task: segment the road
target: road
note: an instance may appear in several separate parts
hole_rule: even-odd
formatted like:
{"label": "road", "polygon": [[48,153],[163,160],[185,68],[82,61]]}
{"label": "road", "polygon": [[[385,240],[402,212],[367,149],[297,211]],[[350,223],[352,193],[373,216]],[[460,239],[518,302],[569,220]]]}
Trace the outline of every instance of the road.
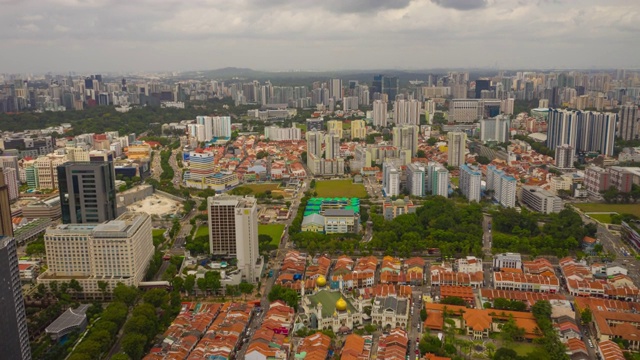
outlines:
{"label": "road", "polygon": [[487,257],[492,255],[491,247],[492,249],[492,241],[491,222],[492,218],[489,214],[484,214],[483,217],[483,252]]}

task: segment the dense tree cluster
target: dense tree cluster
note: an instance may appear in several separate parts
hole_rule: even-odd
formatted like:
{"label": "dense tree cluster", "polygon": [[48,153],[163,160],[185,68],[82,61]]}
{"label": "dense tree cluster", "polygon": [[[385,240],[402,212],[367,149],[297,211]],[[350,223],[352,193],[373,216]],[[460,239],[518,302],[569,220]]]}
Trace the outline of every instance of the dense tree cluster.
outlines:
{"label": "dense tree cluster", "polygon": [[120,327],[124,324],[128,311],[128,306],[124,303],[120,301],[115,301],[110,304],[102,313],[99,319],[93,324],[88,333],[71,354],[68,359],[71,360],[89,360],[103,357],[100,354],[105,354],[109,351],[115,340]]}
{"label": "dense tree cluster", "polygon": [[563,360],[568,360],[569,356],[565,353],[566,349],[565,345],[560,340],[555,330],[551,321],[551,306],[549,302],[545,300],[536,302],[532,307],[532,312],[535,318],[539,328],[542,334],[541,338],[534,340],[543,346],[537,351],[541,352],[545,352],[547,356],[541,358]]}
{"label": "dense tree cluster", "polygon": [[533,150],[540,154],[546,155],[554,158],[555,156],[555,150],[547,148],[544,144],[544,143],[536,141],[526,136],[522,135],[514,135],[513,139],[517,140],[521,140],[526,142],[530,145]]}
{"label": "dense tree cluster", "polygon": [[[520,212],[512,208],[502,208],[493,212],[493,222],[494,230],[492,247],[495,252],[513,251],[535,255],[546,254],[562,257],[579,247],[579,241],[585,236],[593,236],[597,230],[596,226],[592,224],[584,225],[580,215],[569,207],[560,212],[547,215],[531,212],[524,209]],[[545,223],[541,227],[539,223]]]}
{"label": "dense tree cluster", "polygon": [[299,300],[299,296],[296,290],[283,287],[279,285],[274,285],[268,295],[268,300],[271,302],[278,300],[284,301],[287,305],[295,309],[297,306]]}

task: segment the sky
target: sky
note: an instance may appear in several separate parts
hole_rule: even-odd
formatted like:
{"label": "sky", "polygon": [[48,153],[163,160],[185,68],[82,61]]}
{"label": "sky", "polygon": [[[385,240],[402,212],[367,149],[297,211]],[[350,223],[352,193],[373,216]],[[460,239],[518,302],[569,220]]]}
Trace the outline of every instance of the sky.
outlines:
{"label": "sky", "polygon": [[21,73],[102,71],[107,72],[208,70],[226,67],[241,67],[270,71],[309,70],[343,70],[461,68],[542,69],[640,68],[640,0],[0,0],[0,73]]}

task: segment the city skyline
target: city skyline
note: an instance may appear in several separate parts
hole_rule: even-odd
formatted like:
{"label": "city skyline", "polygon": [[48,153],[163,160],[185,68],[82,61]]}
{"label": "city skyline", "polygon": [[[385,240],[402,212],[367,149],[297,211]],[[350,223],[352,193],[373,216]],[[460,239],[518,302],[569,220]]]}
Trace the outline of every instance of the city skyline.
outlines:
{"label": "city skyline", "polygon": [[100,70],[107,71],[180,71],[213,69],[234,66],[270,71],[298,69],[308,70],[470,68],[637,68],[638,49],[632,45],[640,32],[640,28],[634,20],[640,12],[640,4],[625,0],[605,1],[591,0],[581,2],[582,8],[575,8],[571,2],[542,0],[533,2],[486,0],[422,0],[326,2],[248,0],[243,2],[225,3],[215,0],[190,3],[168,0],[150,2],[145,0],[123,3],[110,0],[75,1],[61,0],[43,2],[2,0],[3,11],[0,15],[0,24],[7,51],[13,55],[0,60],[0,72],[55,72]]}

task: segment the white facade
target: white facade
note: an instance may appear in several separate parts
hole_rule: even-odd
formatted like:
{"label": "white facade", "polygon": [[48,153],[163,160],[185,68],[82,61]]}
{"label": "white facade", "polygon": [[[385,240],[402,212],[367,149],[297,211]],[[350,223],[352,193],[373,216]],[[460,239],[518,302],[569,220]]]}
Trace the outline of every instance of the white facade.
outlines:
{"label": "white facade", "polygon": [[482,117],[482,104],[481,100],[465,99],[453,99],[450,103],[449,115],[449,119],[455,122],[470,123],[476,121]]}
{"label": "white facade", "polygon": [[427,188],[426,190],[427,194],[443,196],[448,198],[449,178],[449,173],[447,169],[440,164],[434,162],[430,162],[427,167]]}
{"label": "white facade", "polygon": [[15,169],[6,167],[8,168],[1,169],[4,177],[4,182],[7,186],[9,199],[11,201],[18,199],[19,195],[19,185],[17,179],[17,173]]}
{"label": "white facade", "polygon": [[265,138],[269,139],[272,141],[290,141],[301,140],[301,134],[302,136],[301,129],[294,126],[287,128],[281,128],[274,126],[265,127],[264,132]]}
{"label": "white facade", "polygon": [[209,141],[215,137],[224,137],[228,138],[231,137],[231,118],[228,116],[218,116],[214,117],[206,116],[196,116],[196,124],[204,125],[205,129],[205,141]]}
{"label": "white facade", "polygon": [[420,125],[420,116],[421,104],[419,101],[411,99],[413,100],[398,100],[394,102],[394,125]]}
{"label": "white facade", "polygon": [[447,134],[448,144],[448,165],[451,166],[457,167],[465,164],[466,138],[467,139],[466,133],[460,132],[450,132]]}
{"label": "white facade", "polygon": [[407,175],[407,188],[410,194],[414,196],[425,196],[426,176],[426,169],[422,164],[416,163],[411,164],[407,165],[406,171]]}
{"label": "white facade", "polygon": [[307,154],[316,156],[321,158],[322,152],[322,147],[324,139],[324,133],[317,131],[308,131],[306,134],[307,150]]}
{"label": "white facade", "polygon": [[483,264],[482,260],[477,258],[473,256],[467,256],[467,257],[456,260],[457,271],[461,273],[465,273],[469,274],[473,273],[482,272],[483,270]]}
{"label": "white facade", "polygon": [[402,125],[393,127],[393,145],[400,150],[401,149],[409,150],[412,157],[416,154],[418,147],[418,135],[420,130],[419,126],[413,125]]}
{"label": "white facade", "polygon": [[492,118],[480,120],[480,133],[481,141],[485,142],[490,141],[495,141],[501,143],[507,142],[509,138],[510,124],[510,117],[505,115],[499,115]]}
{"label": "white facade", "polygon": [[203,142],[207,140],[208,140],[206,136],[206,129],[205,125],[201,124],[188,124],[187,126],[187,130],[190,136],[195,139],[199,142]]}
{"label": "white facade", "polygon": [[329,134],[325,136],[325,159],[335,159],[340,157],[340,135],[334,134]]}
{"label": "white facade", "polygon": [[502,171],[491,165],[487,167],[487,190],[493,190],[493,198],[505,207],[515,207],[516,193],[516,188],[517,184],[516,179],[506,174]]}
{"label": "white facade", "polygon": [[522,261],[520,253],[503,253],[501,254],[495,254],[493,260],[493,264],[494,268],[505,268],[522,269]]}
{"label": "white facade", "polygon": [[465,164],[460,167],[459,183],[460,189],[463,194],[470,202],[473,201],[479,202],[481,195],[481,173],[477,169],[471,168],[469,165]]}
{"label": "white facade", "polygon": [[521,198],[522,202],[527,205],[535,211],[547,214],[560,212],[563,208],[563,202],[560,198],[541,188],[536,186],[525,186],[522,187]]}
{"label": "white facade", "polygon": [[400,174],[397,168],[391,162],[385,161],[383,164],[383,185],[385,192],[386,196],[398,196],[400,192]]}
{"label": "white facade", "polygon": [[373,103],[373,125],[377,127],[387,127],[387,103],[381,100],[375,100]]}
{"label": "white facade", "polygon": [[556,167],[560,169],[569,169],[573,168],[575,159],[575,149],[569,145],[560,145],[556,147],[555,157]]}

